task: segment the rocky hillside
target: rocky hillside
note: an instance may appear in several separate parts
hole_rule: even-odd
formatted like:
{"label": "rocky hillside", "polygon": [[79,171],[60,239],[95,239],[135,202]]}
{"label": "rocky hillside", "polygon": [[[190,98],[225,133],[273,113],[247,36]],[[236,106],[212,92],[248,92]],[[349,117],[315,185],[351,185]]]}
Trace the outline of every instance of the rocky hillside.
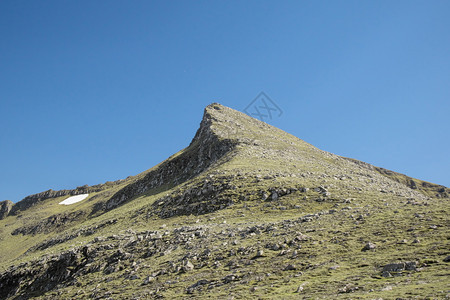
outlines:
{"label": "rocky hillside", "polygon": [[[325,152],[287,133],[239,112],[215,103],[206,107],[200,127],[189,146],[147,171],[120,181],[63,191],[48,191],[27,197],[16,204],[6,201],[0,203],[0,298],[20,299],[37,298],[47,299],[78,298],[106,299],[201,298],[237,299],[242,298],[279,299],[316,298],[419,299],[448,297],[449,254],[449,189],[355,160]],[[72,195],[89,194],[88,199],[67,206],[58,204]]]}

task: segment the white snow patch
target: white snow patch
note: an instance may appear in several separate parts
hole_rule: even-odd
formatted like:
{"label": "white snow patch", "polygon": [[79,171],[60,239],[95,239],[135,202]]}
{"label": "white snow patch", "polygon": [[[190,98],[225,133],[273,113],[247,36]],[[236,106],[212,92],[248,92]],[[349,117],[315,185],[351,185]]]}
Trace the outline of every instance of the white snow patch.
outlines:
{"label": "white snow patch", "polygon": [[78,195],[72,196],[59,203],[59,204],[64,205],[68,205],[76,203],[81,201],[85,199],[90,195],[88,194],[82,194]]}

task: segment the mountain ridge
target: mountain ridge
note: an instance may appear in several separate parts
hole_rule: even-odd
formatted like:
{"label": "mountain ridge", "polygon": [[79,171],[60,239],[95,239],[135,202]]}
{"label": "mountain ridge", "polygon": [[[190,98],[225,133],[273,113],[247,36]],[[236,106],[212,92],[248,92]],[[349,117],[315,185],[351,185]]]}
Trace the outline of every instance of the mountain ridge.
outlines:
{"label": "mountain ridge", "polygon": [[[366,163],[356,159],[343,157],[343,158],[365,167],[371,170],[375,170],[379,173],[393,180],[403,184],[413,189],[418,189],[427,196],[434,193],[433,196],[442,197],[448,197],[450,189],[442,185],[435,184],[413,178],[403,174]],[[11,214],[17,214],[17,211],[26,209],[38,202],[44,200],[69,195],[87,194],[91,192],[98,192],[104,189],[109,185],[114,185],[122,183],[125,179],[92,186],[87,185],[70,190],[61,190],[55,191],[51,189],[35,194],[30,195],[14,204],[9,212]],[[197,142],[215,144],[219,141],[211,141],[215,138],[225,138],[232,135],[228,132],[220,132],[217,134],[211,131],[212,120],[217,121],[209,111],[211,110],[221,110],[226,108],[217,103],[212,103],[206,107],[200,126],[188,147],[181,151],[188,151]],[[109,203],[105,203],[105,209],[110,209],[126,200],[125,198],[117,199],[126,195],[136,195],[144,193],[146,190],[154,188],[151,184],[149,187],[145,186],[136,187],[136,192],[132,186],[129,190],[118,192]],[[223,145],[225,149],[207,149],[203,148],[199,149],[198,157],[203,157],[197,160],[202,164],[205,157],[210,158],[214,161],[220,157],[222,152],[228,152],[233,145],[233,141],[229,140],[227,145]],[[135,185],[143,184],[146,180],[138,180]],[[192,164],[185,163],[186,168],[192,168]],[[158,177],[154,174],[147,174],[146,177]],[[201,169],[193,172],[199,174]],[[160,177],[168,177],[161,174]],[[156,187],[161,183],[156,183]]]}
{"label": "mountain ridge", "polygon": [[[447,232],[444,227],[408,231],[417,222],[430,226],[443,225],[448,222],[440,205],[448,205],[448,188],[432,184],[362,162],[323,151],[281,130],[215,102],[206,108],[198,130],[188,146],[154,167],[135,176],[107,184],[62,191],[46,191],[16,203],[0,223],[1,260],[5,269],[0,275],[0,294],[21,299],[29,295],[51,299],[63,294],[81,297],[77,286],[90,287],[97,281],[110,289],[122,289],[124,294],[135,295],[130,285],[133,280],[141,280],[142,291],[150,289],[148,297],[172,297],[181,292],[184,296],[209,297],[209,288],[224,296],[228,288],[245,296],[249,291],[237,285],[260,282],[272,268],[280,280],[278,291],[268,287],[269,279],[262,280],[266,296],[284,294],[291,284],[283,283],[285,271],[302,271],[310,281],[317,276],[321,286],[329,279],[325,273],[321,275],[321,264],[329,261],[317,251],[327,253],[332,250],[341,255],[334,258],[346,266],[343,271],[350,279],[352,257],[358,257],[366,283],[379,287],[379,265],[400,259],[405,267],[405,258],[419,262],[413,264],[439,274],[438,263],[429,268],[424,253],[432,253],[437,260],[445,253],[442,242],[438,242]],[[416,243],[419,250],[411,252],[412,243],[400,244],[383,236],[389,234],[399,240],[407,232],[426,241],[423,245]],[[360,252],[367,237],[381,245],[377,250],[369,249],[374,256],[368,265]],[[69,196],[89,192],[89,197],[82,202],[66,206],[57,204]],[[302,258],[310,262],[297,261],[298,253],[287,260],[283,251],[302,253]],[[333,281],[332,295],[339,295],[338,288],[344,289],[338,281]],[[315,297],[324,294],[310,286],[308,294]],[[366,294],[354,287],[354,281],[347,279],[345,284],[352,284],[351,292]],[[183,277],[174,286],[159,282]],[[440,246],[430,252],[427,242]],[[394,255],[388,253],[398,247],[403,247]],[[421,217],[426,206],[429,218]],[[399,295],[404,295],[405,290],[399,289]],[[392,225],[399,228],[392,233]],[[205,271],[208,279],[202,279]],[[260,267],[254,264],[263,261]],[[443,282],[434,280],[439,286]]]}

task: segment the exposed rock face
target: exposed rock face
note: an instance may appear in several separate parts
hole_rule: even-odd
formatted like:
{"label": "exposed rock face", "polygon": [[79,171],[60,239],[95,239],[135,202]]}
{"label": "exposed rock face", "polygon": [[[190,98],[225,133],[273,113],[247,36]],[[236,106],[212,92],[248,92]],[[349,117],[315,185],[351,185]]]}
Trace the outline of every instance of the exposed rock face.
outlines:
{"label": "exposed rock face", "polygon": [[152,212],[157,214],[160,218],[167,218],[182,215],[200,215],[212,212],[230,206],[233,202],[231,198],[230,192],[234,187],[230,184],[231,178],[223,177],[225,178],[215,178],[214,181],[206,181],[202,184],[193,187],[174,196],[168,196],[159,200],[152,205]]}
{"label": "exposed rock face", "polygon": [[72,280],[71,275],[85,265],[86,261],[81,260],[84,258],[82,249],[74,249],[57,255],[43,257],[41,260],[22,264],[11,268],[0,275],[0,295],[6,298],[15,295],[20,288],[20,283],[26,281],[29,285],[19,299],[27,299],[31,296],[38,296],[52,289],[58,284]]}
{"label": "exposed rock face", "polygon": [[177,185],[199,174],[226,155],[232,149],[235,144],[232,140],[224,139],[220,139],[219,137],[211,126],[213,118],[211,110],[222,108],[213,104],[205,109],[204,115],[199,128],[195,136],[189,146],[179,156],[164,162],[154,170],[150,171],[144,178],[128,185],[110,198],[106,203],[104,209],[109,210],[114,208],[126,202],[132,198],[147,192],[152,189],[166,185],[171,186]]}
{"label": "exposed rock face", "polygon": [[8,215],[13,206],[13,202],[9,200],[5,200],[5,201],[0,202],[0,220],[6,218]]}
{"label": "exposed rock face", "polygon": [[[134,231],[106,236],[97,237],[84,246],[78,246],[58,254],[45,255],[37,259],[11,267],[4,271],[0,272],[0,294],[2,298],[27,299],[31,296],[39,296],[58,287],[67,287],[77,285],[78,279],[85,275],[99,272],[101,276],[113,275],[133,280],[137,277],[131,274],[133,269],[137,269],[137,262],[141,259],[146,259],[166,255],[178,248],[189,249],[189,253],[179,259],[175,259],[157,268],[155,272],[143,281],[148,285],[157,278],[165,275],[192,272],[198,267],[203,267],[219,259],[219,251],[209,249],[208,244],[212,239],[217,242],[226,240],[231,237],[239,237],[243,239],[269,231],[274,232],[274,226],[284,228],[289,235],[294,233],[293,226],[299,226],[303,221],[299,219],[291,222],[283,222],[260,226],[247,226],[238,229],[228,228],[219,232],[211,231],[208,226],[184,226],[170,230],[158,231]],[[241,247],[235,255],[252,257],[256,251],[258,257],[264,257],[264,251],[251,246]],[[306,243],[307,239],[289,241],[285,247],[298,248],[301,243]],[[228,275],[221,280],[225,285],[237,281],[238,277],[234,275]],[[123,269],[127,269],[125,273],[120,274]]]}
{"label": "exposed rock face", "polygon": [[63,243],[76,238],[80,236],[89,236],[95,233],[100,229],[113,224],[117,223],[117,219],[111,219],[113,220],[108,220],[96,225],[94,225],[87,227],[83,227],[79,229],[68,232],[66,231],[60,235],[51,238],[42,242],[27,250],[27,254],[38,250],[44,250],[52,246]]}
{"label": "exposed rock face", "polygon": [[68,214],[57,214],[50,217],[34,225],[27,226],[21,227],[13,231],[12,235],[24,234],[23,235],[29,234],[34,235],[40,233],[46,233],[62,228],[68,224],[81,217],[85,214],[83,211],[78,211]]}

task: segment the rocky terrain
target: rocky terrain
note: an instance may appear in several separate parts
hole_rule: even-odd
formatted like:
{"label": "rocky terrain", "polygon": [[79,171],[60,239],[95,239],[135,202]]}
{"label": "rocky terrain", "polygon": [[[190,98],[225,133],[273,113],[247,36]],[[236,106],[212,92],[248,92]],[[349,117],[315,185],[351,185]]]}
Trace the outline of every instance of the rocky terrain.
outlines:
{"label": "rocky terrain", "polygon": [[[318,299],[450,299],[449,272],[449,189],[369,164],[323,151],[289,134],[234,110],[215,103],[207,106],[199,128],[190,145],[149,170],[123,180],[62,191],[48,191],[30,196],[15,204],[10,201],[0,202],[0,299],[76,299],[80,298],[99,299],[203,299],[215,297],[219,299]],[[57,204],[72,195],[90,194],[86,200],[67,206]]]}

